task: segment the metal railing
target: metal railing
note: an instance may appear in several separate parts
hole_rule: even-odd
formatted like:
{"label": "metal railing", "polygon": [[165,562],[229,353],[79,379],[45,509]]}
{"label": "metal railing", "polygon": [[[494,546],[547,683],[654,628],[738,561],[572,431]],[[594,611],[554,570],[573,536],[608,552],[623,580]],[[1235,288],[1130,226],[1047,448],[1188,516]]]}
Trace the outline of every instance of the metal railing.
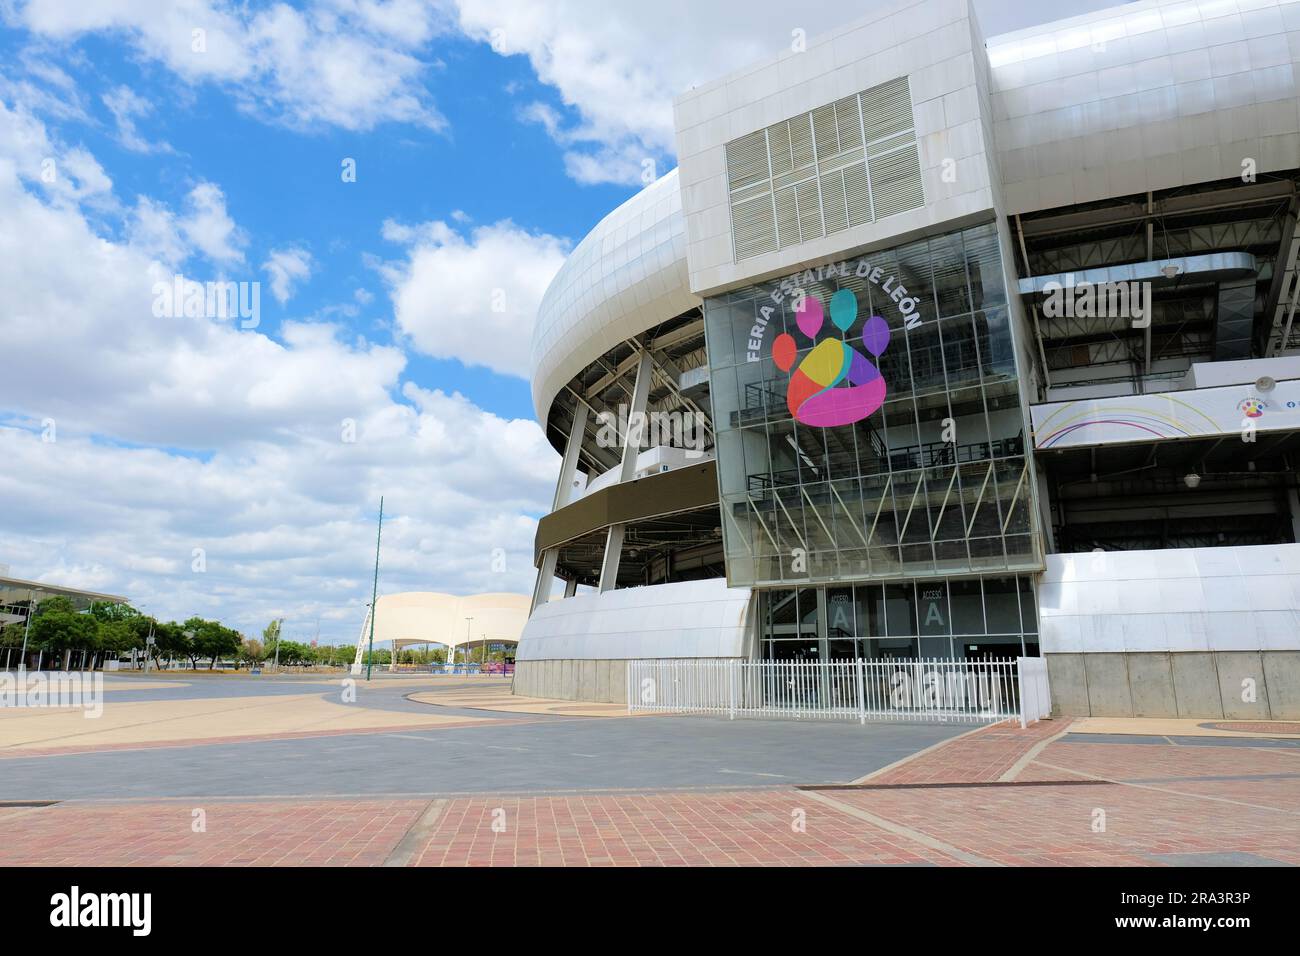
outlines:
{"label": "metal railing", "polygon": [[980,660],[924,659],[902,660],[762,661],[666,659],[629,661],[627,667],[628,712],[647,712],[817,719],[908,720],[994,723],[1015,718],[1023,726],[1050,713],[1050,693],[1045,665],[1040,657]]}

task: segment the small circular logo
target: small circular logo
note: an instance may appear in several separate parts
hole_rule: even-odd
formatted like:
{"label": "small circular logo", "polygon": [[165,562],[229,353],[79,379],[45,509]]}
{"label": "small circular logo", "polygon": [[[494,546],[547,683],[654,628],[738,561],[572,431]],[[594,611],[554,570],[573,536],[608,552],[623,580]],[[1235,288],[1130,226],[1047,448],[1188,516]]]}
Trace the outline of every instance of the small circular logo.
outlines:
{"label": "small circular logo", "polygon": [[1261,400],[1253,398],[1248,398],[1239,403],[1238,407],[1244,414],[1247,418],[1258,418],[1262,416],[1266,407],[1266,403]]}

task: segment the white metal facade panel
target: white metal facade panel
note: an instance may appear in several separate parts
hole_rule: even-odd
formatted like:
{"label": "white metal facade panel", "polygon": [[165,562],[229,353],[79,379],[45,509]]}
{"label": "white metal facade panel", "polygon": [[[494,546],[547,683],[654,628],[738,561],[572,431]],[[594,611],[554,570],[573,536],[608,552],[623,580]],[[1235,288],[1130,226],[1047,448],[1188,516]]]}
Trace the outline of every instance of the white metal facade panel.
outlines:
{"label": "white metal facade panel", "polygon": [[701,304],[699,299],[688,292],[686,278],[686,236],[677,171],[671,171],[611,212],[579,243],[550,284],[539,307],[532,338],[530,377],[534,405],[539,421],[544,423],[555,395],[575,375],[620,342]]}
{"label": "white metal facade panel", "polygon": [[1241,176],[1245,159],[1253,160],[1258,173],[1300,167],[1300,86],[1300,3],[1293,0],[1143,0],[989,39],[986,50],[991,71],[994,132],[1007,214],[1095,201],[1103,198]]}
{"label": "white metal facade panel", "polygon": [[747,588],[728,588],[723,578],[615,590],[552,601],[538,607],[526,624],[518,648],[516,660],[692,658],[722,658],[746,656],[750,623],[751,590]]}
{"label": "white metal facade panel", "polygon": [[1066,554],[1049,555],[1039,594],[1042,653],[1268,650],[1300,650],[1300,543],[1262,546]]}

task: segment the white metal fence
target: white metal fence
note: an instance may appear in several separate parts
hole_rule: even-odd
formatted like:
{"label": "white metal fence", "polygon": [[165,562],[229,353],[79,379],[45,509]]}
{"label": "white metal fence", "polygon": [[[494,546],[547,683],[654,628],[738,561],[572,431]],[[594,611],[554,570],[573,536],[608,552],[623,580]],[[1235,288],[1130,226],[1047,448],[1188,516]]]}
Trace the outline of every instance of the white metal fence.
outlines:
{"label": "white metal fence", "polygon": [[1046,661],[1043,657],[1018,658],[1020,717],[1021,726],[1025,727],[1028,723],[1049,716],[1051,712],[1051,696]]}
{"label": "white metal fence", "polygon": [[823,719],[964,721],[975,723],[1018,719],[1023,726],[1050,713],[1050,694],[1045,666],[1039,657],[974,661],[946,659],[890,660],[774,661],[661,659],[628,661],[628,712],[648,712]]}

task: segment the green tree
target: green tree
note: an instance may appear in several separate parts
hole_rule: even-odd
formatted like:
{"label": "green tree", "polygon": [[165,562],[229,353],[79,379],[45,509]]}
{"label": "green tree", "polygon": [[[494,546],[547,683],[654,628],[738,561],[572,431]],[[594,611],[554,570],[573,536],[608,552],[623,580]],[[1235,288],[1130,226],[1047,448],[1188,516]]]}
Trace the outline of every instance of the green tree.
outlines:
{"label": "green tree", "polygon": [[100,649],[107,654],[119,655],[132,649],[144,646],[144,640],[132,626],[131,621],[126,619],[104,621],[98,623],[98,635]]}
{"label": "green tree", "polygon": [[98,649],[99,622],[91,615],[78,613],[70,599],[63,596],[55,596],[40,603],[31,622],[30,642],[32,646],[52,652],[64,652],[72,650],[94,651]]}
{"label": "green tree", "polygon": [[285,665],[310,663],[313,659],[312,649],[301,643],[288,640],[281,640],[279,644],[279,663]]}
{"label": "green tree", "polygon": [[88,613],[102,624],[131,621],[146,618],[140,611],[128,604],[124,603],[95,602],[90,605]]}
{"label": "green tree", "polygon": [[226,627],[215,621],[210,621],[196,616],[186,620],[182,626],[186,642],[185,654],[190,658],[192,666],[196,668],[199,659],[209,659],[209,670],[214,669],[217,658],[236,655],[241,648],[242,636],[236,631]]}
{"label": "green tree", "polygon": [[184,633],[185,627],[175,622],[163,622],[149,619],[145,624],[144,630],[146,638],[151,628],[155,642],[153,649],[153,654],[160,663],[164,656],[173,657],[183,657],[188,656],[189,642]]}

